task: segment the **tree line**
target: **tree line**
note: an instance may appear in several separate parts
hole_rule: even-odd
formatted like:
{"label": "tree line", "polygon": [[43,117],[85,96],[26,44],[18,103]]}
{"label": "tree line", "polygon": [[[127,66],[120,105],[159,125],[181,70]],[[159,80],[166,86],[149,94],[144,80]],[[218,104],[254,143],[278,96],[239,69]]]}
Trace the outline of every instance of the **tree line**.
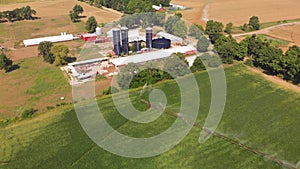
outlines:
{"label": "tree line", "polygon": [[37,12],[29,6],[25,6],[27,7],[17,8],[13,10],[9,10],[1,12],[0,13],[0,21],[7,21],[11,22],[23,20],[32,20],[36,18],[32,16],[35,15],[36,15]]}
{"label": "tree line", "polygon": [[[242,60],[246,57],[250,58],[247,63],[254,66],[259,67],[266,71],[269,74],[275,75],[298,84],[300,81],[300,48],[297,46],[293,46],[288,49],[285,53],[280,49],[272,46],[270,41],[265,41],[255,35],[246,38],[239,43],[230,35],[226,37],[223,32],[224,26],[221,22],[211,20],[207,22],[206,28],[204,32],[209,38],[214,45],[214,49],[219,55],[224,63],[230,64],[233,63],[233,60]],[[249,24],[252,28],[250,29],[259,29],[259,19],[255,16],[250,18]]]}
{"label": "tree line", "polygon": [[99,7],[105,6],[103,7],[111,8],[118,11],[121,11],[127,14],[139,13],[146,12],[154,12],[154,9],[152,9],[152,5],[158,5],[169,6],[170,2],[170,0],[151,0],[147,1],[143,0],[79,0],[77,1],[85,2],[90,3],[88,4],[101,8]]}

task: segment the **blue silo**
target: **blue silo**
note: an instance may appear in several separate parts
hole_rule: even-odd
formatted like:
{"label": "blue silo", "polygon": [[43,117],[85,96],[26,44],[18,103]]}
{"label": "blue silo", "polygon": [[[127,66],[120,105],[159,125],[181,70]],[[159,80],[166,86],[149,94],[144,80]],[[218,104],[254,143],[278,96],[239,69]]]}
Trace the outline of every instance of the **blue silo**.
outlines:
{"label": "blue silo", "polygon": [[122,42],[122,51],[124,54],[128,54],[129,53],[129,49],[128,36],[128,29],[127,27],[123,27],[121,28]]}
{"label": "blue silo", "polygon": [[121,43],[120,30],[118,29],[114,29],[113,32],[113,36],[114,50],[115,54],[119,56],[121,55]]}
{"label": "blue silo", "polygon": [[146,48],[151,49],[152,47],[152,29],[153,28],[149,27],[147,28],[146,29]]}

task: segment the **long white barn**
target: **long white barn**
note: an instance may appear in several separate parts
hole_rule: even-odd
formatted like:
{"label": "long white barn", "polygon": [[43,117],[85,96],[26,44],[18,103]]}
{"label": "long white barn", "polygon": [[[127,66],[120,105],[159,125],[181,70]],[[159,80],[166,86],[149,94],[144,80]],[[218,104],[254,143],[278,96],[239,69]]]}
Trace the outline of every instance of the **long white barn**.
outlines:
{"label": "long white barn", "polygon": [[117,67],[123,66],[128,64],[131,63],[142,63],[154,60],[156,60],[164,58],[171,56],[171,54],[176,53],[183,53],[183,54],[187,52],[196,50],[197,49],[192,46],[185,46],[181,47],[173,48],[170,49],[160,50],[152,52],[135,55],[113,59],[109,59],[111,60],[109,61]]}
{"label": "long white barn", "polygon": [[55,43],[56,42],[70,41],[75,39],[75,37],[71,34],[62,33],[60,36],[52,36],[40,38],[31,39],[23,40],[23,42],[26,47],[29,46],[37,45],[41,43],[42,42],[47,41]]}

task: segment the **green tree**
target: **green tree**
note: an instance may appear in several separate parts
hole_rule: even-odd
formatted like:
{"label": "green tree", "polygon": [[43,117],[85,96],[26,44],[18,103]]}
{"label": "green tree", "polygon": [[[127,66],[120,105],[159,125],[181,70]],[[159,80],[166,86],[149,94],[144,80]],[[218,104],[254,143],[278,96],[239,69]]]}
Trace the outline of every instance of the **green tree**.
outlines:
{"label": "green tree", "polygon": [[39,57],[40,56],[42,56],[43,57],[45,62],[47,62],[51,64],[53,64],[53,63],[55,59],[52,53],[51,54],[51,49],[53,45],[52,42],[50,42],[44,41],[46,42],[41,42],[38,46]]}
{"label": "green tree", "polygon": [[69,16],[71,20],[73,23],[77,22],[79,17],[78,14],[72,11],[70,11],[69,14]]}
{"label": "green tree", "polygon": [[182,13],[178,12],[176,12],[175,15],[176,16],[180,18],[184,17],[183,16]]}
{"label": "green tree", "polygon": [[125,26],[129,28],[129,29],[138,27],[141,23],[141,19],[140,15],[136,14],[132,14],[134,15],[124,15],[119,21],[119,22],[121,26]]}
{"label": "green tree", "polygon": [[185,58],[184,59],[177,56],[177,55],[173,55],[163,60],[164,63],[163,70],[169,74],[174,78],[176,78],[180,76],[183,76],[190,73],[190,70],[188,66]]}
{"label": "green tree", "polygon": [[29,6],[26,6],[23,11],[23,15],[24,19],[29,20],[30,20],[34,19],[33,15],[36,15],[37,12]]}
{"label": "green tree", "polygon": [[198,39],[203,35],[203,32],[204,30],[202,26],[197,24],[192,24],[189,29],[189,35],[194,37]]}
{"label": "green tree", "polygon": [[238,50],[239,54],[236,59],[239,60],[243,60],[245,56],[246,57],[248,54],[248,42],[246,40],[242,40],[239,44],[239,52]]}
{"label": "green tree", "polygon": [[172,34],[174,30],[174,26],[180,19],[179,17],[175,16],[172,16],[168,17],[168,18],[164,26],[167,33],[171,33]]}
{"label": "green tree", "polygon": [[78,14],[78,15],[83,13],[84,11],[84,9],[82,8],[83,7],[77,4],[73,7],[73,11],[77,14]]}
{"label": "green tree", "polygon": [[117,82],[119,86],[123,89],[129,89],[130,85],[130,82],[134,76],[135,76],[139,73],[141,69],[140,66],[134,63],[130,63],[124,67],[121,68],[117,78]]}
{"label": "green tree", "polygon": [[178,20],[174,26],[173,31],[173,33],[174,35],[182,38],[186,38],[187,32],[187,28],[185,22],[183,20],[179,20],[179,22]]}
{"label": "green tree", "polygon": [[211,40],[213,42],[211,43],[215,43],[217,39],[221,36],[223,31],[223,27],[224,27],[222,23],[217,21],[209,20],[206,25],[205,34],[207,34]]}
{"label": "green tree", "polygon": [[252,16],[249,21],[249,25],[254,29],[252,30],[259,30],[260,28],[260,22],[258,17],[256,16]]}
{"label": "green tree", "polygon": [[197,50],[200,52],[206,52],[207,51],[210,44],[209,40],[204,36],[203,36],[200,38],[199,39],[197,43]]}
{"label": "green tree", "polygon": [[0,70],[5,70],[7,72],[11,69],[13,62],[12,60],[7,57],[4,53],[0,53]]}
{"label": "green tree", "polygon": [[294,46],[289,47],[285,54],[280,61],[280,64],[282,68],[283,72],[280,72],[286,80],[291,80],[297,83],[299,83],[300,81],[300,60],[300,49],[298,46],[294,45]]}
{"label": "green tree", "polygon": [[206,68],[202,61],[200,56],[197,56],[196,59],[195,59],[193,64],[191,68],[191,71],[194,72],[205,70]]}
{"label": "green tree", "polygon": [[60,44],[62,45],[56,45],[51,48],[51,52],[53,55],[55,59],[54,64],[58,66],[61,65],[63,65],[67,63],[66,60],[69,53],[69,50],[67,46]]}
{"label": "green tree", "polygon": [[98,24],[94,16],[90,16],[92,17],[89,17],[86,23],[86,30],[90,33],[91,33],[95,32],[95,28],[96,29]]}
{"label": "green tree", "polygon": [[[149,12],[149,9],[146,9],[150,6],[147,5],[149,5],[146,1],[138,0],[130,0],[127,5],[127,7],[126,12],[130,14],[145,12]],[[151,9],[152,7],[150,5]]]}
{"label": "green tree", "polygon": [[230,37],[232,36],[227,37],[223,35],[217,40],[215,44],[215,48],[222,59],[223,63],[227,63],[229,64],[233,63],[233,59],[238,59],[243,56],[240,56],[239,47],[239,45],[234,38]]}
{"label": "green tree", "polygon": [[69,12],[69,16],[72,22],[76,22],[80,21],[79,19],[79,15],[83,13],[84,11],[82,7],[80,5],[76,4],[73,8],[72,11]]}
{"label": "green tree", "polygon": [[224,32],[230,35],[232,31],[233,24],[231,23],[230,23],[226,24],[226,26]]}

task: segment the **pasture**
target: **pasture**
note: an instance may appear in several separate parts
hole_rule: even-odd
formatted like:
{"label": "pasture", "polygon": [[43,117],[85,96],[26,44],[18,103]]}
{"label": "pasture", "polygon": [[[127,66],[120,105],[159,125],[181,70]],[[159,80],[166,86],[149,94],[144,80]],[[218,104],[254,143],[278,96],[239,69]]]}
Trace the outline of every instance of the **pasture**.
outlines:
{"label": "pasture", "polygon": [[[202,145],[198,143],[200,128],[195,126],[184,140],[170,151],[155,157],[142,159],[129,159],[114,155],[96,146],[85,134],[79,124],[75,113],[71,106],[67,106],[39,115],[32,119],[19,122],[1,129],[0,162],[1,168],[125,168],[210,168],[259,168],[266,169],[283,168],[276,164],[225,140],[214,136]],[[275,158],[286,161],[294,165],[300,158],[300,137],[298,133],[300,128],[299,122],[300,118],[299,111],[299,95],[290,90],[283,88],[264,79],[261,75],[247,71],[246,67],[241,65],[226,68],[228,91],[226,108],[218,131],[226,135],[259,151],[266,153]],[[170,126],[175,121],[174,117],[164,113],[160,118],[149,124],[138,124],[130,122],[117,112],[110,97],[105,97],[98,101],[104,117],[112,127],[124,134],[136,137],[149,137],[161,132]],[[207,74],[203,72],[196,75],[201,95],[201,106],[196,124],[203,125],[210,103],[210,86]],[[177,84],[173,82],[165,82],[154,86],[163,90],[168,95],[168,111],[175,111],[179,109]],[[147,107],[141,103],[138,91],[131,94],[133,104],[140,109]]]}
{"label": "pasture", "polygon": [[[63,75],[59,68],[53,65],[43,62],[43,59],[39,57],[34,57],[15,62],[15,64],[18,64],[20,68],[8,73],[0,72],[0,79],[1,77],[0,86],[1,93],[0,98],[0,119],[10,117],[17,116],[25,110],[25,109],[32,108],[38,109],[40,111],[45,111],[47,106],[54,106],[54,107],[62,102],[72,102],[71,88],[66,79]],[[61,102],[60,97],[64,97],[67,99]]]}
{"label": "pasture", "polygon": [[[60,68],[49,64],[43,61],[42,57],[33,57],[25,59],[19,60],[14,62],[14,64],[17,64],[20,68],[8,73],[4,73],[3,71],[0,71],[0,88],[1,92],[0,99],[0,120],[5,118],[9,118],[13,117],[18,116],[25,110],[31,108],[37,109],[39,113],[47,111],[47,107],[55,107],[59,104],[64,103],[72,103],[72,88]],[[111,79],[104,79],[96,82],[95,90],[97,93],[97,95],[102,95],[102,90],[108,88],[111,82]],[[64,97],[66,100],[60,100],[60,97]]]}

